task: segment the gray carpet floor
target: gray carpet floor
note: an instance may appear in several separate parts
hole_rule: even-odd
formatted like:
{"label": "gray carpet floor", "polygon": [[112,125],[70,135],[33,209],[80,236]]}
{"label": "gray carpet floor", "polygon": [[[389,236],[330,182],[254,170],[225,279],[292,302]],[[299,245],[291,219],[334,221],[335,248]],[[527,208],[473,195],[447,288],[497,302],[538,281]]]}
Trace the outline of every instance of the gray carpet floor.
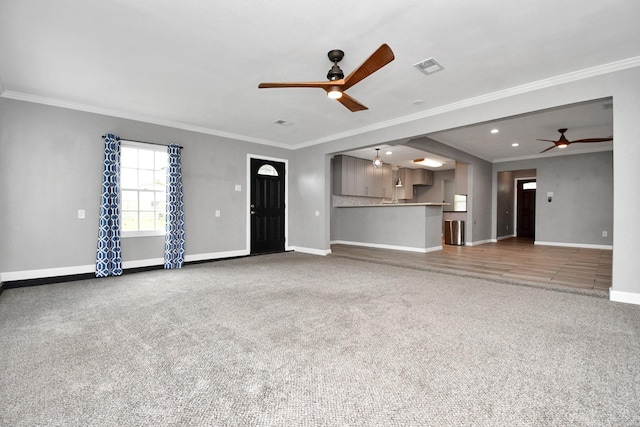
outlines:
{"label": "gray carpet floor", "polygon": [[220,425],[225,426],[443,426],[640,425],[640,307],[612,302],[593,296],[337,258],[285,253],[187,266],[181,270],[145,272],[116,277],[6,290],[0,298],[0,426]]}

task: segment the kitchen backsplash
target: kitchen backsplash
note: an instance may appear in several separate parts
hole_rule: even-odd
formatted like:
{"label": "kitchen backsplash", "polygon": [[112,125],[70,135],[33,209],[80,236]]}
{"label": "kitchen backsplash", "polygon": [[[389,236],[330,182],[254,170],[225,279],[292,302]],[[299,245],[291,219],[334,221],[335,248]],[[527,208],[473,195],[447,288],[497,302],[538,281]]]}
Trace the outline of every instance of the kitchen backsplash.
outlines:
{"label": "kitchen backsplash", "polygon": [[[376,198],[355,196],[346,196],[332,195],[332,207],[341,206],[354,206],[363,205],[380,204],[384,202],[391,202],[391,199]],[[399,201],[402,203],[403,201]]]}

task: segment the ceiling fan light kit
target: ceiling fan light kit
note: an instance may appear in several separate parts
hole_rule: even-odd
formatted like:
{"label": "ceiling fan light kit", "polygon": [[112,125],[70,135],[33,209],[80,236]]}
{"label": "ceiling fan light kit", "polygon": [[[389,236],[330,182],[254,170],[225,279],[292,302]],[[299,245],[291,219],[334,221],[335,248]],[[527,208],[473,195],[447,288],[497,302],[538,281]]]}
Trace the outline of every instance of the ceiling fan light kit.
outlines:
{"label": "ceiling fan light kit", "polygon": [[341,98],[343,94],[342,93],[340,90],[339,86],[331,86],[327,92],[327,96],[332,99],[337,99]]}
{"label": "ceiling fan light kit", "polygon": [[344,106],[353,112],[367,110],[368,108],[353,98],[344,93],[348,89],[365,78],[369,76],[395,59],[393,52],[387,44],[383,44],[365,61],[345,78],[343,73],[338,64],[344,56],[344,52],[338,49],[335,49],[328,52],[328,58],[334,63],[327,75],[328,81],[320,82],[292,82],[270,83],[260,83],[258,88],[319,88],[325,90],[329,98],[338,100]]}

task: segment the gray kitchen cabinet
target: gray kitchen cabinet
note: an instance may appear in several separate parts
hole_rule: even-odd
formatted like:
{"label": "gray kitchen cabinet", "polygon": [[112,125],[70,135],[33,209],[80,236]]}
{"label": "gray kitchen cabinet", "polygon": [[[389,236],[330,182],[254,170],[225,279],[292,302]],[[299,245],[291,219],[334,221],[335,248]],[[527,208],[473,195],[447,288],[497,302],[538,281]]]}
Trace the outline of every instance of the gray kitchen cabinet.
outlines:
{"label": "gray kitchen cabinet", "polygon": [[402,183],[402,187],[397,187],[397,199],[402,200],[408,200],[413,199],[413,169],[403,168],[399,168],[397,172],[398,173],[398,177]]}
{"label": "gray kitchen cabinet", "polygon": [[371,161],[342,155],[336,155],[332,161],[333,187],[333,195],[373,197],[383,198],[384,197],[391,197],[392,193],[391,188],[391,165],[385,165],[381,168],[375,168]]}
{"label": "gray kitchen cabinet", "polygon": [[367,172],[367,166],[363,159],[356,159],[356,177],[357,189],[354,195],[361,196],[366,196],[368,183],[366,178]]}
{"label": "gray kitchen cabinet", "polygon": [[381,184],[382,190],[381,197],[386,198],[393,198],[393,187],[394,187],[392,175],[392,166],[387,164],[383,164],[382,171],[382,186]]}
{"label": "gray kitchen cabinet", "polygon": [[[394,195],[391,190],[392,188],[392,171],[391,165],[383,164],[381,168],[372,167],[373,173],[373,177],[372,186],[369,191],[368,195],[372,197],[383,198],[390,198]],[[371,188],[373,189],[371,192]]]}
{"label": "gray kitchen cabinet", "polygon": [[413,169],[413,184],[414,186],[418,185],[422,185],[427,186],[433,185],[433,171],[421,168]]}
{"label": "gray kitchen cabinet", "polygon": [[376,197],[375,178],[375,171],[377,170],[373,165],[372,161],[361,159],[358,160],[364,164],[364,174],[365,172],[364,179],[365,183],[364,192],[360,195],[371,197]]}
{"label": "gray kitchen cabinet", "polygon": [[357,159],[349,156],[335,156],[332,161],[333,187],[333,194],[337,195],[354,196],[358,195],[357,176]]}

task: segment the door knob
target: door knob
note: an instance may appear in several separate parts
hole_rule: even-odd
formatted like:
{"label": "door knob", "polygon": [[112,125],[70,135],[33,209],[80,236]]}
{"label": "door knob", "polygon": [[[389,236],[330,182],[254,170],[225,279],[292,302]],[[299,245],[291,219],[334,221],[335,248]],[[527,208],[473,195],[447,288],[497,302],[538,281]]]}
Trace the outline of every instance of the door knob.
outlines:
{"label": "door knob", "polygon": [[256,212],[252,210],[251,212],[250,210],[250,214],[253,215],[256,213]]}

